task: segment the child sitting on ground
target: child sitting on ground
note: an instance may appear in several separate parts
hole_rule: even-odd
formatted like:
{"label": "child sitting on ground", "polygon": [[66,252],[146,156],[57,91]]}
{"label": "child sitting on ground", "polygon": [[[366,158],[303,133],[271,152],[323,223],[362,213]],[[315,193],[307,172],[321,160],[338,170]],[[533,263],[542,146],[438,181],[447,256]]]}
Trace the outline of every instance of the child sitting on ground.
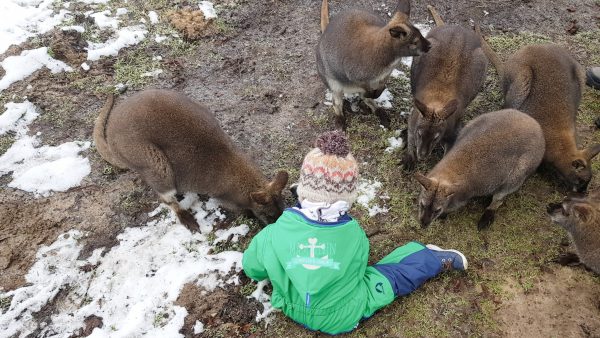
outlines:
{"label": "child sitting on ground", "polygon": [[409,294],[429,279],[443,271],[467,269],[467,260],[463,254],[455,250],[443,250],[436,246],[411,242],[396,249],[373,266],[368,266],[369,242],[362,228],[348,213],[357,196],[358,166],[350,152],[346,137],[340,132],[329,132],[321,135],[316,142],[316,148],[307,154],[302,165],[297,192],[299,203],[297,207],[286,209],[276,222],[266,227],[255,236],[243,256],[243,268],[248,277],[258,281],[270,278],[273,289],[271,301],[273,307],[281,309],[290,318],[310,329],[332,334],[347,332],[355,329],[361,319],[370,317],[374,312],[393,301],[395,297]]}

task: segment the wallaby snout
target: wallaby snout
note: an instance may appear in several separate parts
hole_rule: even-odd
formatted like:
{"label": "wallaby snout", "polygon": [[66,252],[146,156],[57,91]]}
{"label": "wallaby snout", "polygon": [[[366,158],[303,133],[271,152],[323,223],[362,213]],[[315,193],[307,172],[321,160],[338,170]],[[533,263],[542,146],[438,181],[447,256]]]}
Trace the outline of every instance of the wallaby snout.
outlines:
{"label": "wallaby snout", "polygon": [[288,175],[285,171],[278,172],[272,182],[267,181],[256,164],[235,146],[208,108],[176,92],[165,90],[146,90],[129,97],[111,110],[112,100],[108,101],[96,122],[94,137],[100,153],[107,161],[138,172],[145,182],[158,193],[162,201],[173,209],[182,223],[192,230],[199,230],[198,223],[190,212],[181,208],[175,196],[179,193],[192,192],[203,194],[216,198],[227,208],[249,210],[263,223],[272,223],[283,213],[284,205],[281,193],[287,183]]}

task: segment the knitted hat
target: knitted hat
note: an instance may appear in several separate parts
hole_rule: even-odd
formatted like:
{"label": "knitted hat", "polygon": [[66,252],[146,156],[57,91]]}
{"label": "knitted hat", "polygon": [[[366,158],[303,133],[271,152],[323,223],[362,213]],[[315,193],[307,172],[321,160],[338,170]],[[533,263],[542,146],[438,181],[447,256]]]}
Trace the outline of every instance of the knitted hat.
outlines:
{"label": "knitted hat", "polygon": [[302,166],[297,191],[298,197],[300,201],[307,200],[313,202],[318,202],[333,203],[337,201],[346,201],[350,206],[356,200],[357,194],[356,188],[359,174],[357,162],[351,154],[346,136],[341,131],[332,131],[324,133],[318,137],[315,143],[316,148],[312,149],[305,157]]}

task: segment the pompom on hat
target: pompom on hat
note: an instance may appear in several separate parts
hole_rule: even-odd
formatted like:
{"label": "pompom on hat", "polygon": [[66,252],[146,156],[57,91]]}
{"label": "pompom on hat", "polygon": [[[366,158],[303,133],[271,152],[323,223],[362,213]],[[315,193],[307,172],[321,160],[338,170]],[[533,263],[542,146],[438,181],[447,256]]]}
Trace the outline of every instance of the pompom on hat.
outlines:
{"label": "pompom on hat", "polygon": [[357,162],[350,152],[347,138],[342,131],[330,131],[322,134],[318,137],[315,143],[316,148],[312,149],[305,157],[302,166],[297,191],[298,197],[300,201],[321,202],[332,204],[338,201],[345,201],[351,206],[357,197],[357,183],[359,175]]}

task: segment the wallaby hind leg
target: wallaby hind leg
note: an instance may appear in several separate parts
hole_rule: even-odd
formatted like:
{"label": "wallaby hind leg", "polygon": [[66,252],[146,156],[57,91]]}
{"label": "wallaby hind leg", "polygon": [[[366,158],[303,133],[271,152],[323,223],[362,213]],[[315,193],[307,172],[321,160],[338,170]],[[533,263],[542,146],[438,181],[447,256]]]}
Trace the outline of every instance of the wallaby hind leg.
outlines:
{"label": "wallaby hind leg", "polygon": [[508,192],[500,192],[494,195],[491,202],[484,212],[480,219],[478,223],[478,230],[482,230],[488,228],[493,222],[495,218],[495,212],[503,203],[504,198],[510,193]]}
{"label": "wallaby hind leg", "polygon": [[162,151],[153,145],[149,145],[143,152],[147,160],[151,164],[144,163],[142,169],[137,170],[147,184],[151,186],[159,195],[162,201],[171,207],[176,214],[180,222],[184,225],[191,231],[199,231],[199,226],[192,214],[188,211],[181,208],[175,196],[177,192],[174,174],[171,166],[167,158]]}
{"label": "wallaby hind leg", "polygon": [[343,110],[343,103],[344,97],[342,91],[333,91],[332,96],[333,106],[335,117],[335,123],[336,127],[345,131],[346,129],[346,121]]}

